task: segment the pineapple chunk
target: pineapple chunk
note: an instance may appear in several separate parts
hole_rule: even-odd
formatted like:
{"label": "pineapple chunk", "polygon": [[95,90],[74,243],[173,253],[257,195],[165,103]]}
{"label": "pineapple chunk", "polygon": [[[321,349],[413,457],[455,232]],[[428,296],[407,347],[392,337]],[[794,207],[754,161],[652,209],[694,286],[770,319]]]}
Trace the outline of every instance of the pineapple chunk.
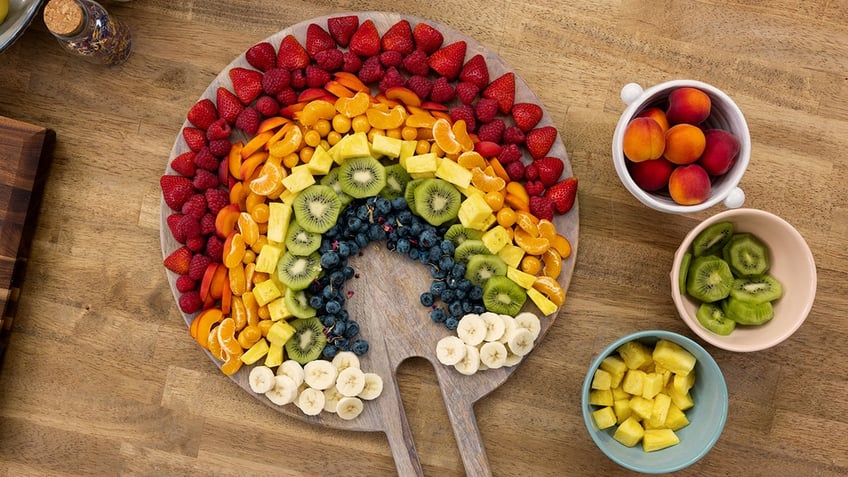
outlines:
{"label": "pineapple chunk", "polygon": [[612,406],[614,402],[611,390],[607,389],[608,390],[590,390],[589,397],[589,403],[593,405],[602,406]]}
{"label": "pineapple chunk", "polygon": [[536,278],[534,275],[524,272],[513,267],[507,267],[507,277],[522,287],[528,290],[532,288]]}
{"label": "pineapple chunk", "polygon": [[270,317],[272,321],[286,320],[294,316],[288,309],[283,298],[278,298],[268,303],[268,309]]}
{"label": "pineapple chunk", "polygon": [[438,168],[437,156],[433,153],[425,153],[408,157],[405,162],[406,171],[412,176],[421,175],[426,175],[433,176]]}
{"label": "pineapple chunk", "polygon": [[251,365],[267,354],[269,347],[268,342],[264,338],[260,338],[259,340],[240,356],[240,360],[247,365]]}
{"label": "pineapple chunk", "polygon": [[612,388],[613,394],[613,396],[615,400],[620,400],[624,399],[629,401],[629,400],[632,396],[632,395],[623,390],[620,386],[619,386]]}
{"label": "pineapple chunk", "polygon": [[279,202],[273,201],[269,203],[269,212],[268,227],[266,235],[269,242],[284,243],[289,223],[291,218],[292,212],[291,204],[287,204]]}
{"label": "pineapple chunk", "polygon": [[680,441],[676,434],[671,429],[652,429],[644,431],[642,443],[644,452],[651,452],[669,447],[678,444]]}
{"label": "pineapple chunk", "polygon": [[548,316],[556,312],[557,308],[556,304],[546,297],[540,292],[534,288],[531,288],[526,290],[527,295],[531,300],[539,309],[543,316]]}
{"label": "pineapple chunk", "polygon": [[628,447],[633,447],[641,441],[645,432],[642,426],[635,418],[631,416],[621,423],[613,435],[613,439]]}
{"label": "pineapple chunk", "polygon": [[285,320],[278,320],[269,329],[266,337],[268,341],[274,344],[283,344],[295,334],[296,329]]}
{"label": "pineapple chunk", "polygon": [[439,165],[435,173],[436,177],[443,179],[455,185],[460,188],[466,188],[470,186],[471,182],[472,174],[469,170],[450,159],[443,159]]}
{"label": "pineapple chunk", "polygon": [[690,391],[693,386],[695,382],[695,373],[691,373],[685,376],[674,374],[671,380],[671,384],[674,388],[677,393],[684,395]]}
{"label": "pineapple chunk", "polygon": [[269,279],[254,285],[253,292],[258,305],[263,306],[282,296],[282,292],[273,281]]}
{"label": "pineapple chunk", "polygon": [[[493,211],[482,196],[477,194],[473,194],[462,201],[458,213],[458,217],[463,226],[478,230],[483,230],[483,226],[488,218],[493,216]],[[491,252],[496,254],[496,251]]]}
{"label": "pineapple chunk", "polygon": [[644,344],[638,341],[630,341],[620,346],[617,351],[629,369],[637,369],[646,368],[652,364],[653,364],[653,360],[651,350]]}
{"label": "pineapple chunk", "polygon": [[630,399],[630,406],[633,413],[641,420],[646,420],[651,417],[654,404],[654,399],[646,399],[640,396],[635,396]]}
{"label": "pineapple chunk", "polygon": [[307,165],[308,170],[313,174],[324,175],[329,172],[334,162],[333,158],[321,145],[315,147],[313,155]]}
{"label": "pineapple chunk", "polygon": [[415,154],[417,146],[417,141],[413,140],[407,140],[402,142],[401,148],[398,157],[400,163],[405,167],[405,162],[407,158]]}
{"label": "pineapple chunk", "polygon": [[508,242],[497,254],[509,267],[518,268],[525,253],[523,249]]}
{"label": "pineapple chunk", "polygon": [[265,358],[264,365],[270,367],[278,366],[282,363],[283,359],[283,343],[273,343],[269,344],[269,348]]}
{"label": "pineapple chunk", "polygon": [[621,384],[622,389],[629,394],[636,396],[641,396],[644,388],[644,382],[646,374],[644,371],[637,369],[629,369],[625,375]]}
{"label": "pineapple chunk", "polygon": [[611,407],[607,406],[592,412],[593,419],[600,429],[605,429],[614,426],[616,423],[616,415]]}
{"label": "pineapple chunk", "polygon": [[371,150],[375,153],[391,158],[398,158],[400,155],[403,143],[402,139],[387,136],[379,134],[373,136],[373,140],[371,146]]}
{"label": "pineapple chunk", "polygon": [[606,371],[601,369],[597,369],[594,374],[591,386],[592,389],[605,390],[611,389],[611,375]]}
{"label": "pineapple chunk", "polygon": [[623,360],[619,357],[614,355],[610,355],[603,359],[599,367],[610,373],[612,379],[611,386],[615,388],[619,386],[627,371],[627,367]]}
{"label": "pineapple chunk", "polygon": [[336,162],[340,164],[348,158],[370,156],[371,151],[366,133],[362,131],[346,135],[336,144],[337,148],[337,156],[334,158]]}
{"label": "pineapple chunk", "polygon": [[630,406],[630,401],[628,397],[623,399],[616,399],[614,402],[613,409],[615,413],[617,420],[617,424],[621,424],[623,422],[632,415],[632,410]]}
{"label": "pineapple chunk", "polygon": [[663,367],[676,374],[687,376],[694,368],[697,359],[693,355],[677,344],[667,340],[659,340],[656,344],[652,355],[653,359]]}
{"label": "pineapple chunk", "polygon": [[689,421],[684,412],[682,411],[672,402],[669,406],[665,422],[664,424],[666,428],[676,431],[688,425]]}
{"label": "pineapple chunk", "polygon": [[290,175],[286,176],[282,181],[283,186],[288,190],[292,192],[300,192],[316,182],[314,177],[310,171],[308,164],[303,164],[293,168]]}
{"label": "pineapple chunk", "polygon": [[670,397],[672,401],[680,410],[684,411],[689,409],[694,406],[694,402],[692,399],[691,394],[687,392],[685,394],[677,392],[672,383],[672,385],[667,386],[666,390],[666,394]]}
{"label": "pineapple chunk", "polygon": [[512,239],[508,231],[502,225],[498,225],[488,230],[482,235],[481,239],[485,246],[494,254],[498,254],[503,247],[512,243]]}
{"label": "pineapple chunk", "polygon": [[256,263],[255,270],[264,273],[274,273],[276,270],[277,264],[283,253],[282,247],[268,243],[261,248],[255,262]]}
{"label": "pineapple chunk", "polygon": [[650,426],[652,428],[659,428],[664,426],[668,415],[669,408],[671,404],[671,399],[668,395],[660,393],[662,394],[657,394],[653,401],[653,406],[651,414],[646,423],[646,428]]}
{"label": "pineapple chunk", "polygon": [[642,398],[651,399],[661,392],[663,388],[662,383],[662,375],[654,373],[646,373],[643,381]]}

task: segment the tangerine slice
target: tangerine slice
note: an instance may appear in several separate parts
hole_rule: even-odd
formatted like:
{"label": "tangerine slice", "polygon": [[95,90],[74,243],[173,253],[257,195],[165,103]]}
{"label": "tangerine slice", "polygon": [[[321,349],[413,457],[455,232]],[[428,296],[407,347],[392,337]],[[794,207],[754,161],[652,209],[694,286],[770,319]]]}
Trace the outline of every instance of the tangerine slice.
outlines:
{"label": "tangerine slice", "polygon": [[520,265],[520,269],[524,272],[533,275],[537,275],[542,269],[542,263],[536,256],[530,255],[525,255],[521,260]]}
{"label": "tangerine slice", "polygon": [[235,322],[232,317],[227,317],[221,321],[217,328],[217,339],[223,351],[231,355],[240,355],[243,351],[235,336]]}
{"label": "tangerine slice", "polygon": [[208,335],[207,342],[208,349],[214,357],[220,360],[225,360],[225,355],[217,338],[217,331],[218,333],[217,327],[210,331]]}
{"label": "tangerine slice", "polygon": [[229,354],[225,353],[224,360],[223,358],[224,363],[221,368],[222,373],[228,376],[235,374],[241,367],[243,363],[240,358],[241,354],[237,355]]}
{"label": "tangerine slice", "polygon": [[534,216],[533,216],[528,212],[521,210],[516,212],[516,222],[519,227],[526,232],[533,238],[540,237],[540,231]]}
{"label": "tangerine slice", "polygon": [[433,138],[438,147],[447,154],[458,154],[462,149],[462,145],[457,139],[450,123],[447,119],[439,118],[434,123],[432,129]]}
{"label": "tangerine slice", "polygon": [[246,249],[246,244],[242,235],[238,232],[232,232],[225,241],[223,249],[223,263],[228,268],[232,268],[241,263]]}
{"label": "tangerine slice", "polygon": [[[271,162],[266,162],[261,169],[258,177],[249,182],[249,189],[256,195],[264,198],[270,195],[282,185],[282,181],[286,175],[281,166]],[[247,210],[252,210],[251,206],[256,204],[246,203]],[[248,243],[252,244],[252,241]]]}
{"label": "tangerine slice", "polygon": [[254,244],[259,237],[259,231],[258,224],[253,219],[251,215],[247,212],[241,212],[237,222],[239,230],[247,247]]}
{"label": "tangerine slice", "polygon": [[405,124],[410,127],[417,128],[424,128],[431,129],[437,119],[428,112],[423,110],[420,112],[415,112],[409,115],[406,120]]}
{"label": "tangerine slice", "polygon": [[485,158],[482,155],[475,151],[465,151],[459,155],[457,159],[457,163],[467,169],[471,170],[475,168],[484,169],[488,165]]}
{"label": "tangerine slice", "polygon": [[479,167],[476,167],[471,170],[472,176],[471,183],[478,189],[486,193],[491,192],[499,191],[505,188],[506,182],[499,177],[487,174]]}
{"label": "tangerine slice", "polygon": [[339,113],[348,118],[353,118],[360,115],[365,114],[371,103],[371,98],[366,92],[358,92],[351,97],[340,97],[335,103],[335,108]]}
{"label": "tangerine slice", "polygon": [[565,300],[565,291],[554,278],[547,276],[538,276],[533,284],[533,288],[541,292],[545,295],[557,306],[562,306]]}
{"label": "tangerine slice", "polygon": [[550,248],[550,241],[543,237],[538,236],[534,237],[522,228],[519,227],[514,229],[513,239],[516,244],[527,253],[534,255],[541,255]]}
{"label": "tangerine slice", "polygon": [[259,304],[258,303],[253,292],[246,292],[242,294],[242,300],[245,306],[247,317],[247,322],[248,326],[257,325],[260,320],[258,313]]}
{"label": "tangerine slice", "polygon": [[240,261],[238,264],[232,267],[228,267],[228,273],[231,291],[235,296],[242,295],[246,292],[246,286],[247,286],[244,266]]}
{"label": "tangerine slice", "polygon": [[[282,138],[269,145],[269,151],[271,155],[282,158],[296,151],[300,148],[303,141],[303,132],[299,126],[290,122],[280,130],[284,131]],[[333,109],[333,116],[335,113],[335,108],[328,102]],[[332,119],[332,115],[328,118],[328,119]]]}
{"label": "tangerine slice", "polygon": [[557,234],[551,242],[552,247],[556,249],[562,259],[566,259],[570,256],[572,252],[572,248],[569,240],[565,237],[559,234]]}
{"label": "tangerine slice", "polygon": [[467,123],[463,120],[457,120],[452,126],[452,130],[457,141],[460,145],[462,152],[472,151],[474,148],[474,143],[469,134],[467,130]]}
{"label": "tangerine slice", "polygon": [[542,260],[543,266],[541,271],[543,275],[553,278],[557,278],[562,270],[562,258],[556,249],[552,246],[542,254]]}
{"label": "tangerine slice", "polygon": [[540,219],[537,224],[540,236],[544,237],[552,241],[557,234],[555,226],[550,220],[546,219]]}
{"label": "tangerine slice", "polygon": [[235,328],[238,330],[243,329],[247,324],[247,316],[244,304],[242,300],[239,296],[233,296],[231,304],[231,316],[235,323]]}
{"label": "tangerine slice", "polygon": [[399,128],[403,125],[408,115],[402,106],[397,106],[390,109],[386,112],[374,107],[368,108],[366,111],[366,116],[372,128],[385,130]]}
{"label": "tangerine slice", "polygon": [[335,115],[336,111],[335,104],[323,99],[316,99],[307,103],[303,110],[297,113],[296,117],[301,123],[307,126],[314,125],[319,119],[330,119]]}
{"label": "tangerine slice", "polygon": [[251,347],[262,338],[262,333],[260,329],[257,324],[257,326],[248,326],[246,327],[238,333],[237,340],[240,346],[244,349],[248,349]]}

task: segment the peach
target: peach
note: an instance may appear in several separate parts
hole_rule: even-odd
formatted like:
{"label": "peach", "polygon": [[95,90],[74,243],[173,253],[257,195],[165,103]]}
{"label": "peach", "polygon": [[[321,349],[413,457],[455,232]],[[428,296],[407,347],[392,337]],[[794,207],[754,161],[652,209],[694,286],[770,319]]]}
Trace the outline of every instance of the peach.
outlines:
{"label": "peach", "polygon": [[709,176],[705,170],[699,164],[691,164],[683,166],[678,166],[672,172],[669,178],[668,188],[672,199],[677,203],[681,205],[696,205],[701,203],[709,198],[711,190],[711,185]]}
{"label": "peach", "polygon": [[624,132],[622,141],[623,151],[626,157],[633,162],[640,162],[648,160],[656,159],[662,156],[666,140],[661,127],[656,121],[650,118],[642,117],[637,117],[629,122]]}
{"label": "peach", "polygon": [[660,190],[667,186],[669,177],[676,166],[664,158],[656,159],[630,164],[630,174],[636,184],[642,189],[649,192]]}
{"label": "peach", "polygon": [[658,107],[651,107],[644,110],[636,116],[639,117],[647,117],[655,120],[661,127],[663,132],[667,131],[669,127],[669,123],[666,114],[663,110]]}
{"label": "peach", "polygon": [[711,101],[708,95],[699,89],[691,87],[683,87],[673,90],[668,97],[668,106],[666,110],[666,115],[670,125],[685,123],[695,125],[699,124],[709,117],[711,106]]}
{"label": "peach", "polygon": [[705,137],[703,132],[699,127],[684,123],[671,126],[665,134],[665,148],[663,154],[664,157],[674,164],[683,165],[692,163],[698,160],[705,148]]}
{"label": "peach", "polygon": [[704,132],[705,140],[705,149],[697,162],[711,175],[714,176],[722,175],[728,172],[735,162],[740,146],[738,138],[732,133],[725,130],[717,129],[711,129]]}

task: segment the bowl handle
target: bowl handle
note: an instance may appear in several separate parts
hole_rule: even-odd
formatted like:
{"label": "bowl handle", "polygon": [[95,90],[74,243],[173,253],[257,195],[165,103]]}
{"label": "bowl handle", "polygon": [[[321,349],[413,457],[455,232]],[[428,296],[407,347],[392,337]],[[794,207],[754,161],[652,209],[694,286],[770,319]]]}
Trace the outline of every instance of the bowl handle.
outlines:
{"label": "bowl handle", "polygon": [[724,205],[729,208],[733,209],[741,207],[744,202],[745,198],[745,194],[743,190],[737,187],[730,191],[730,192],[724,200]]}
{"label": "bowl handle", "polygon": [[628,83],[621,89],[620,96],[623,102],[627,105],[629,105],[636,101],[643,93],[643,88],[639,85],[635,83]]}

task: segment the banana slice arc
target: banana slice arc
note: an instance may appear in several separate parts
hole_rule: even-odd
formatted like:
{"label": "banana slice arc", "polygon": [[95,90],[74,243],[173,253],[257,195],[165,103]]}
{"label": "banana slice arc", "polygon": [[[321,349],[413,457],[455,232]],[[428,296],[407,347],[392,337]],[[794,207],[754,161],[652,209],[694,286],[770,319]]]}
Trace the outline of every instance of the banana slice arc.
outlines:
{"label": "banana slice arc", "polygon": [[286,376],[274,376],[274,385],[272,389],[265,393],[265,396],[273,403],[277,405],[283,405],[288,404],[294,401],[298,394],[298,387],[290,377]]}
{"label": "banana slice arc", "polygon": [[332,358],[332,363],[337,369],[340,372],[349,367],[361,368],[360,360],[358,356],[351,351],[340,351]]}
{"label": "banana slice arc", "polygon": [[325,398],[323,410],[329,412],[334,413],[337,411],[338,401],[344,397],[334,386],[330,388],[323,391],[323,393]]}
{"label": "banana slice arc", "polygon": [[505,345],[496,341],[484,343],[480,348],[480,362],[490,369],[497,369],[503,367],[506,361],[508,351]]}
{"label": "banana slice arc", "polygon": [[465,345],[466,352],[463,358],[458,362],[454,366],[457,371],[464,375],[473,375],[480,369],[480,354],[478,348],[475,346],[469,345]]}
{"label": "banana slice arc", "polygon": [[504,323],[504,333],[498,341],[506,345],[508,344],[509,337],[511,334],[518,326],[514,317],[509,315],[503,314],[500,317]]}
{"label": "banana slice arc", "polygon": [[308,387],[299,394],[296,402],[299,409],[305,414],[311,416],[317,415],[324,409],[325,401],[325,397],[323,391],[312,387]]}
{"label": "banana slice arc", "polygon": [[365,374],[361,369],[353,367],[348,367],[338,373],[338,376],[335,383],[335,386],[340,393],[347,397],[354,397],[360,394],[365,387],[366,381]]}
{"label": "banana slice arc", "polygon": [[290,376],[297,386],[303,385],[304,377],[304,370],[302,365],[297,361],[289,359],[285,361],[279,366],[278,366],[276,374]]}
{"label": "banana slice arc", "polygon": [[458,337],[467,345],[476,346],[483,342],[488,331],[485,321],[478,314],[467,314],[460,319],[456,332]]}
{"label": "banana slice arc", "polygon": [[533,335],[533,340],[537,339],[541,331],[541,322],[536,314],[529,312],[521,312],[515,318],[515,322],[518,327],[528,329]]}
{"label": "banana slice arc", "polygon": [[263,394],[273,389],[275,382],[275,374],[268,366],[260,365],[251,369],[248,380],[250,388],[254,393]]}
{"label": "banana slice arc", "polygon": [[364,373],[365,381],[365,386],[358,396],[360,399],[369,400],[375,399],[381,395],[384,386],[382,378],[377,373]]}
{"label": "banana slice arc", "polygon": [[531,331],[525,328],[517,328],[509,335],[508,344],[509,350],[514,354],[521,356],[525,356],[533,349],[534,341],[533,335]]}
{"label": "banana slice arc", "polygon": [[484,339],[485,342],[492,342],[501,339],[506,329],[506,326],[503,319],[497,314],[490,312],[486,312],[480,315],[480,316],[486,325],[487,329]]}
{"label": "banana slice arc", "polygon": [[338,372],[335,366],[329,361],[318,359],[307,363],[304,367],[304,381],[308,386],[317,390],[322,391],[331,387],[336,383]]}
{"label": "banana slice arc", "polygon": [[438,340],[436,347],[436,355],[440,363],[450,366],[454,365],[461,361],[465,357],[466,351],[466,345],[458,336],[450,335]]}
{"label": "banana slice arc", "polygon": [[336,412],[339,417],[346,420],[354,419],[360,415],[364,408],[362,400],[356,397],[344,397],[339,400]]}

